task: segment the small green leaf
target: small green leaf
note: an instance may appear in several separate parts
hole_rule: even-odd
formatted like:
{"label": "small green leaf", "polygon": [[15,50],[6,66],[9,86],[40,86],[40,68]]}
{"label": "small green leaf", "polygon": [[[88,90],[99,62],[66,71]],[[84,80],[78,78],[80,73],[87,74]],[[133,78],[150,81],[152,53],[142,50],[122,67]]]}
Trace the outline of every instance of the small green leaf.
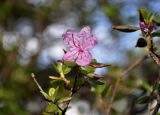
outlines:
{"label": "small green leaf", "polygon": [[152,35],[152,37],[160,37],[160,32],[153,32]]}
{"label": "small green leaf", "polygon": [[140,30],[140,28],[139,27],[127,26],[113,26],[112,28],[119,31],[124,32],[134,32],[138,30]]}
{"label": "small green leaf", "polygon": [[59,98],[58,103],[61,103],[69,101],[73,98],[71,97],[64,97],[60,99]]}
{"label": "small green leaf", "polygon": [[63,68],[63,74],[68,74],[71,70],[71,68],[65,65],[64,64],[62,70]]}
{"label": "small green leaf", "polygon": [[145,8],[140,8],[139,11],[139,17],[140,19],[139,20],[143,22],[144,22],[144,19],[146,19],[148,14],[148,10]]}
{"label": "small green leaf", "polygon": [[143,38],[139,38],[137,41],[136,47],[138,47],[142,48],[147,46],[147,43],[145,39]]}
{"label": "small green leaf", "polygon": [[70,67],[72,67],[76,66],[76,63],[74,62],[68,61],[64,61],[64,65],[66,65]]}
{"label": "small green leaf", "polygon": [[45,112],[47,112],[46,115],[48,115],[48,113],[53,113],[54,111],[54,113],[57,112],[58,112],[58,107],[57,106],[52,104],[48,104],[46,108],[45,107]]}
{"label": "small green leaf", "polygon": [[86,74],[90,73],[94,73],[95,72],[95,68],[90,66],[87,66],[79,68],[81,69],[82,73]]}
{"label": "small green leaf", "polygon": [[68,66],[62,63],[58,63],[56,67],[55,66],[55,70],[59,73],[67,74],[68,73],[71,71],[71,68]]}
{"label": "small green leaf", "polygon": [[53,96],[55,92],[55,88],[50,88],[49,91],[49,96],[52,97]]}
{"label": "small green leaf", "polygon": [[99,85],[104,85],[104,82],[97,80],[96,79],[96,84]]}
{"label": "small green leaf", "polygon": [[153,20],[153,22],[155,25],[160,26],[160,21],[157,20]]}
{"label": "small green leaf", "polygon": [[103,85],[104,83],[104,82],[97,80],[93,78],[91,78],[91,80],[90,78],[88,82],[92,85]]}
{"label": "small green leaf", "polygon": [[149,96],[145,96],[140,98],[136,101],[138,104],[144,104],[149,103],[150,97]]}
{"label": "small green leaf", "polygon": [[100,95],[104,97],[108,91],[111,86],[111,84],[106,84],[108,85],[104,84],[102,85],[98,85],[96,88],[96,92]]}
{"label": "small green leaf", "polygon": [[56,67],[55,66],[55,70],[59,73],[63,72],[62,71],[63,64],[62,63],[58,63]]}
{"label": "small green leaf", "polygon": [[143,85],[142,83],[143,87],[143,89],[144,87],[147,91],[152,92],[153,87],[148,84],[147,82],[143,81]]}
{"label": "small green leaf", "polygon": [[54,94],[52,97],[52,101],[55,101],[56,98],[59,90],[59,87],[56,87]]}

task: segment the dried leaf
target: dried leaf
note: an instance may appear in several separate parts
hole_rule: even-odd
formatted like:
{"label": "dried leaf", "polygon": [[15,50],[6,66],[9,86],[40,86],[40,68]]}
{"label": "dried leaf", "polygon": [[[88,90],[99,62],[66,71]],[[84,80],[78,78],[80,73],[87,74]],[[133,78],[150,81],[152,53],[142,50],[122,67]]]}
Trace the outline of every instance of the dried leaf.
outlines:
{"label": "dried leaf", "polygon": [[138,30],[140,30],[140,28],[139,27],[129,26],[125,26],[121,25],[123,26],[113,26],[112,28],[119,31],[124,32],[134,32]]}

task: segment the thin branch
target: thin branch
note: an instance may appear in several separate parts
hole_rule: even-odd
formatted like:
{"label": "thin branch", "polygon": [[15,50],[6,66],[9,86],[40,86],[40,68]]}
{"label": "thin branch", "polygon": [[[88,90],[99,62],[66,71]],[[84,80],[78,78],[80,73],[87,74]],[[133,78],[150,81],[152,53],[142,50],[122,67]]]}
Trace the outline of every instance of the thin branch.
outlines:
{"label": "thin branch", "polygon": [[152,35],[144,35],[145,40],[146,38],[147,44],[147,51],[148,55],[152,58],[150,59],[153,59],[156,64],[160,67],[160,54],[159,56],[156,52],[155,54],[154,47],[154,45],[152,37]]}
{"label": "thin branch", "polygon": [[[157,115],[158,112],[160,107],[160,92],[159,92],[159,89],[155,89],[154,87],[152,93],[151,93],[151,98],[153,95],[156,95],[156,101],[157,101],[157,103],[156,106],[153,108],[154,109],[151,115]],[[159,85],[159,81],[160,81],[160,70],[158,71],[158,79],[156,80],[156,84],[155,85],[157,86],[157,85]],[[155,90],[158,90],[158,91],[155,91]],[[160,68],[159,68],[160,69]],[[149,105],[150,105],[150,104]]]}
{"label": "thin branch", "polygon": [[106,115],[110,115],[110,111],[112,107],[115,97],[118,87],[120,83],[120,81],[121,81],[125,79],[124,76],[126,76],[127,72],[128,73],[136,67],[146,59],[147,59],[147,56],[144,56],[144,57],[138,60],[127,68],[122,74],[116,81],[115,85],[113,89],[112,97],[111,98],[110,103],[107,108]]}
{"label": "thin branch", "polygon": [[154,109],[154,110],[152,114],[153,115],[157,115],[158,111],[160,107],[160,103],[158,102],[155,108]]}
{"label": "thin branch", "polygon": [[41,92],[45,92],[44,91],[36,79],[34,74],[32,72],[31,76],[38,87]]}
{"label": "thin branch", "polygon": [[69,96],[72,98],[69,100],[68,101],[66,104],[66,107],[63,109],[62,114],[63,115],[65,115],[66,112],[72,99],[73,95],[77,92],[76,89],[77,79],[79,72],[77,72],[75,78],[74,82],[73,87],[71,90],[71,92]]}

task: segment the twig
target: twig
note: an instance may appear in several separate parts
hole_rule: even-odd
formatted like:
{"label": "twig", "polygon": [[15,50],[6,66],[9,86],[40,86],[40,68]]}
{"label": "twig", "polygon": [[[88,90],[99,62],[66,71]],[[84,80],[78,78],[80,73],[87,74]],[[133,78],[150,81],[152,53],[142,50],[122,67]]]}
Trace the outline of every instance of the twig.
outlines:
{"label": "twig", "polygon": [[154,51],[154,45],[152,37],[152,35],[144,35],[144,37],[147,42],[147,51],[148,55],[152,58],[150,59],[153,59],[156,64],[160,67],[160,55],[156,54]]}
{"label": "twig", "polygon": [[154,110],[152,114],[153,115],[157,115],[158,111],[160,107],[160,103],[158,102],[155,108],[154,109]]}
{"label": "twig", "polygon": [[64,82],[68,85],[70,82],[70,81],[66,79],[62,71],[60,74],[60,76]]}
{"label": "twig", "polygon": [[112,107],[114,100],[118,87],[120,83],[120,81],[124,80],[124,77],[125,75],[136,67],[146,59],[147,59],[147,56],[144,56],[144,57],[138,60],[127,68],[122,74],[116,81],[115,85],[113,89],[112,97],[111,98],[110,103],[107,108],[106,115],[110,115],[110,111]]}
{"label": "twig", "polygon": [[[44,91],[36,79],[34,74],[32,73],[31,76],[38,87],[41,93],[44,92]],[[63,111],[62,108],[60,108],[58,105],[56,105],[60,111]],[[51,103],[55,104],[54,102],[51,102]],[[48,101],[50,101],[49,99]],[[45,96],[43,95],[43,96]],[[45,97],[44,97],[45,98]]]}
{"label": "twig", "polygon": [[44,92],[44,91],[36,79],[34,74],[32,72],[31,76],[38,87],[40,91],[40,92]]}
{"label": "twig", "polygon": [[69,106],[69,104],[71,101],[73,96],[76,92],[76,86],[78,74],[77,72],[76,74],[74,82],[73,87],[71,90],[71,92],[69,96],[72,98],[69,100],[68,101],[66,104],[67,104],[65,108],[63,109],[62,114],[62,115],[66,115],[65,114]]}
{"label": "twig", "polygon": [[[156,95],[155,97],[156,97],[156,101],[157,101],[157,103],[156,106],[153,108],[154,109],[153,111],[152,114],[150,113],[149,114],[151,114],[151,115],[157,115],[158,112],[160,107],[160,92],[159,92],[159,89],[155,89],[154,87],[152,92],[151,92],[151,98],[152,98],[153,95]],[[157,86],[157,85],[159,85],[159,81],[160,81],[160,70],[158,71],[158,79],[156,80],[156,84],[155,85]],[[158,90],[158,91],[155,91],[155,90]],[[150,103],[149,106],[150,106]],[[151,101],[151,99],[150,100]],[[160,69],[160,68],[159,68]],[[150,111],[149,112],[150,112]]]}

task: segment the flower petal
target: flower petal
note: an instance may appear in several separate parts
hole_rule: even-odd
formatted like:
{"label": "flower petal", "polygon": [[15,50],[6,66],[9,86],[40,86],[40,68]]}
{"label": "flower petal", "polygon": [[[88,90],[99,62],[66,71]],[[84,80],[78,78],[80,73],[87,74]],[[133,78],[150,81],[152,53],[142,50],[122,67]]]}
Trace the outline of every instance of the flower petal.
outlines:
{"label": "flower petal", "polygon": [[80,45],[80,40],[81,42],[79,35],[80,34],[70,29],[69,29],[62,35],[63,39],[63,40],[65,44],[70,46],[71,47],[79,47]]}
{"label": "flower petal", "polygon": [[85,66],[91,63],[92,56],[91,55],[89,51],[85,51],[83,52],[79,52],[79,54],[76,60],[76,63],[81,66]]}
{"label": "flower petal", "polygon": [[70,46],[74,46],[73,40],[74,38],[73,37],[76,32],[70,29],[68,29],[64,34],[63,32],[62,38],[63,36],[63,40],[65,44]]}
{"label": "flower petal", "polygon": [[86,37],[90,36],[91,32],[91,30],[89,26],[86,26],[82,28],[80,32],[80,34],[87,36]]}
{"label": "flower petal", "polygon": [[78,49],[74,48],[70,48],[70,50],[66,53],[64,55],[62,59],[68,61],[75,61],[77,59],[78,55]]}
{"label": "flower petal", "polygon": [[83,48],[87,50],[93,48],[98,42],[96,37],[92,35],[89,37],[85,39],[87,40],[84,40]]}
{"label": "flower petal", "polygon": [[91,34],[91,30],[89,26],[85,26],[85,27],[81,29],[79,36],[81,38],[80,41],[81,39],[80,45],[82,48],[88,50],[86,49],[90,49],[94,47],[98,42],[96,37]]}

